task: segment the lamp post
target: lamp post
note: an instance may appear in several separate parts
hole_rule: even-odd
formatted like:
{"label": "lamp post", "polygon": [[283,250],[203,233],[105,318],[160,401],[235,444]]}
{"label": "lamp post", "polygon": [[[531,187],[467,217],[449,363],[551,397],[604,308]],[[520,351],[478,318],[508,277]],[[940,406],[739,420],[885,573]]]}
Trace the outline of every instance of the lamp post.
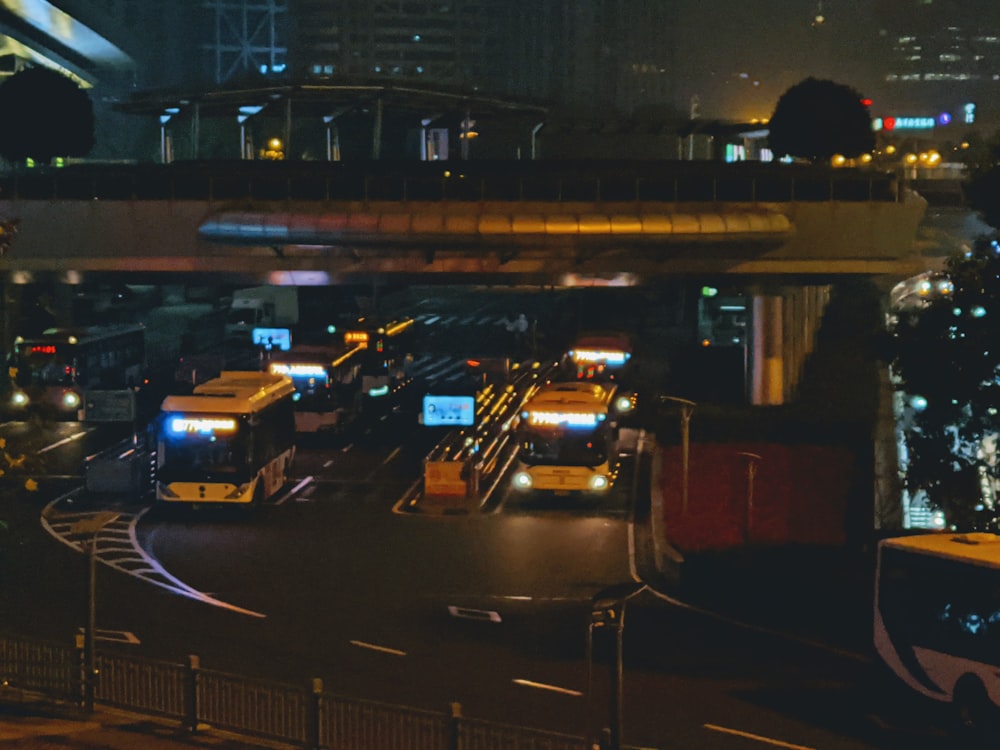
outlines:
{"label": "lamp post", "polygon": [[589,703],[592,691],[593,653],[593,630],[614,627],[615,656],[610,675],[611,679],[609,711],[609,725],[607,734],[608,746],[605,750],[620,750],[622,745],[623,693],[623,641],[626,607],[628,601],[647,588],[645,583],[637,581],[629,581],[609,586],[595,594],[592,601],[587,641],[588,683],[587,697]]}
{"label": "lamp post", "polygon": [[661,402],[670,402],[678,404],[680,408],[682,449],[682,513],[686,514],[688,509],[689,449],[689,431],[690,420],[697,403],[687,399],[671,396],[660,396]]}
{"label": "lamp post", "polygon": [[74,523],[70,528],[70,533],[89,536],[89,541],[81,542],[81,550],[85,547],[88,554],[88,617],[84,640],[85,658],[85,710],[91,714],[94,708],[96,668],[95,645],[96,615],[96,564],[97,536],[101,530],[117,520],[120,514],[112,511],[102,511]]}

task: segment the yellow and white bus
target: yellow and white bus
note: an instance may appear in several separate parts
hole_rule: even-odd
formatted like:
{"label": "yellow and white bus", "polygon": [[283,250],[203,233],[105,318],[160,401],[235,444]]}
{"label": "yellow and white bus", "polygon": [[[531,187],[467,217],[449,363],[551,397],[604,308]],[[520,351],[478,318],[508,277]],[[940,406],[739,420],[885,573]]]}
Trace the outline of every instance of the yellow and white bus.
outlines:
{"label": "yellow and white bus", "polygon": [[874,645],[881,659],[904,684],[921,695],[953,707],[961,726],[979,735],[1000,737],[1000,536],[990,533],[961,533],[937,532],[881,540],[877,552],[874,605]]}
{"label": "yellow and white bus", "polygon": [[260,372],[224,371],[219,376],[196,387],[191,395],[172,395],[164,399],[156,426],[156,500],[166,503],[208,504],[249,504],[259,502],[276,494],[287,481],[287,473],[295,455],[294,383],[286,376]]}
{"label": "yellow and white bus", "polygon": [[574,381],[550,383],[544,386],[527,401],[521,412],[518,425],[518,465],[513,477],[514,489],[564,492],[603,492],[610,488],[617,474],[618,462],[617,417],[635,407],[635,397],[631,394],[619,396],[616,384]]}

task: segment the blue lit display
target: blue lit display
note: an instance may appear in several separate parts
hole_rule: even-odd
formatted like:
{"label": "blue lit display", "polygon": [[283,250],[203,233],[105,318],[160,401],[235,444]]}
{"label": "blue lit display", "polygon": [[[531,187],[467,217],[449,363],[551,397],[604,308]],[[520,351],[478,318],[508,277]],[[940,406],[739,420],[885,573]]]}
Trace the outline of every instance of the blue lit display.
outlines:
{"label": "blue lit display", "polygon": [[288,351],[291,347],[291,337],[290,330],[286,328],[254,328],[252,334],[253,345],[261,346],[268,350],[279,349],[282,351]]}
{"label": "blue lit display", "polygon": [[428,426],[472,426],[475,422],[475,400],[473,396],[435,395],[425,395],[423,401],[423,425]]}

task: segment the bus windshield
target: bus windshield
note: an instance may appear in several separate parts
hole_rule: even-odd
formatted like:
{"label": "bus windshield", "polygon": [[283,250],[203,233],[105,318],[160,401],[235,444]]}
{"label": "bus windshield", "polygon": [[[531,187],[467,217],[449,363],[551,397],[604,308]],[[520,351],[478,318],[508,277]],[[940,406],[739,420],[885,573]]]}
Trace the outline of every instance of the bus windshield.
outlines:
{"label": "bus windshield", "polygon": [[54,344],[44,345],[24,345],[16,347],[9,365],[16,373],[13,381],[22,388],[31,385],[70,385],[74,379],[74,363],[68,360]]}
{"label": "bus windshield", "polygon": [[249,479],[249,460],[251,448],[248,432],[241,421],[229,416],[166,414],[163,417],[158,474],[161,481],[169,482],[184,481],[223,481],[238,483]]}
{"label": "bus windshield", "polygon": [[529,465],[594,466],[607,462],[609,454],[606,431],[602,426],[596,429],[574,430],[546,430],[535,428],[525,428],[521,434],[519,458]]}

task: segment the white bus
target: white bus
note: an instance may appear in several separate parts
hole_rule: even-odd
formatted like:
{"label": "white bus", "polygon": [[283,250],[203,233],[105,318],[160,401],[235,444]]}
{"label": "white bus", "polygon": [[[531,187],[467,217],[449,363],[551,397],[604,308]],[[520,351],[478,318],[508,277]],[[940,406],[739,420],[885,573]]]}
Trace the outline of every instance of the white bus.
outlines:
{"label": "white bus", "polygon": [[290,376],[295,386],[295,414],[296,430],[301,433],[336,432],[344,430],[358,415],[361,403],[361,376],[364,347],[358,344],[352,346],[303,344],[292,346],[288,352],[279,352],[273,355],[268,366],[270,373]]}
{"label": "white bus", "polygon": [[874,645],[882,661],[911,689],[933,700],[953,705],[961,726],[983,737],[994,737],[1000,729],[1000,536],[989,533],[955,533],[939,532],[885,539],[878,546],[874,603]]}
{"label": "white bus", "polygon": [[294,383],[286,376],[260,372],[224,371],[219,376],[196,387],[191,395],[172,395],[164,399],[156,426],[156,497],[159,502],[214,505],[258,503],[276,494],[287,481],[287,474],[295,455]]}

